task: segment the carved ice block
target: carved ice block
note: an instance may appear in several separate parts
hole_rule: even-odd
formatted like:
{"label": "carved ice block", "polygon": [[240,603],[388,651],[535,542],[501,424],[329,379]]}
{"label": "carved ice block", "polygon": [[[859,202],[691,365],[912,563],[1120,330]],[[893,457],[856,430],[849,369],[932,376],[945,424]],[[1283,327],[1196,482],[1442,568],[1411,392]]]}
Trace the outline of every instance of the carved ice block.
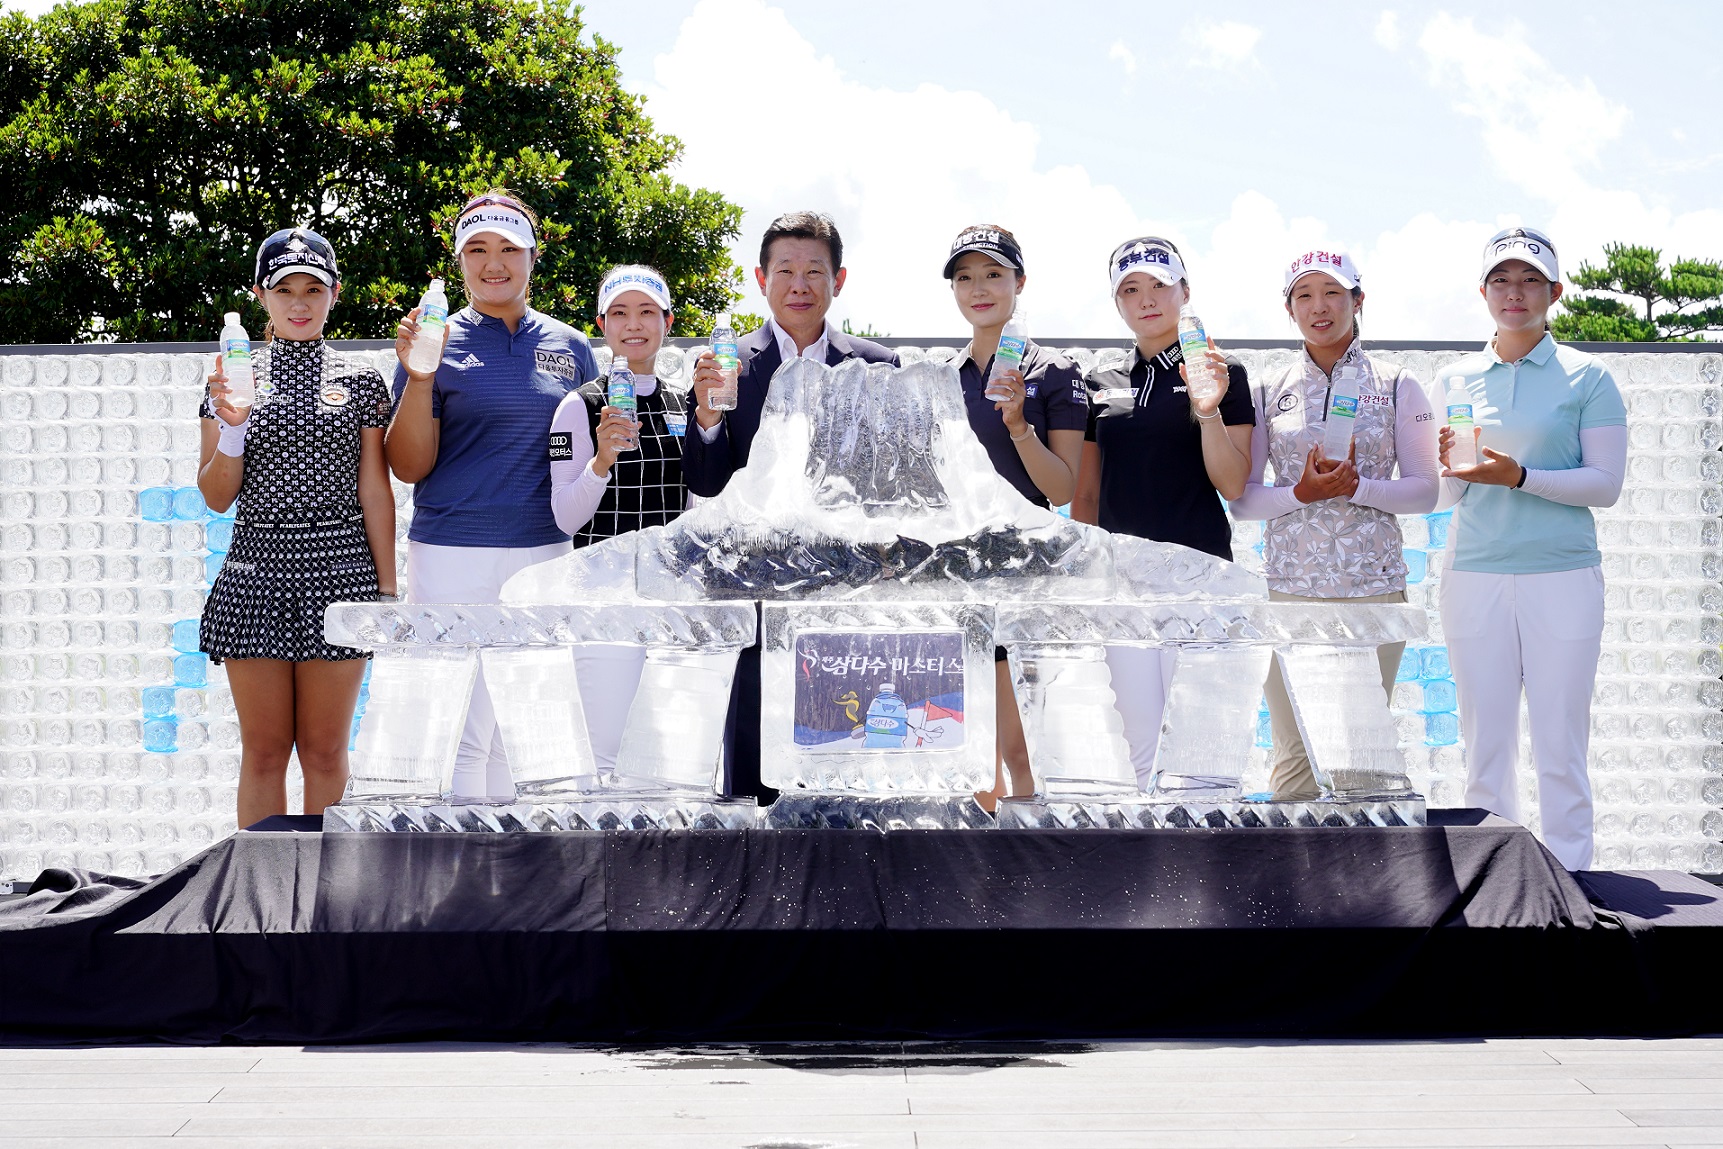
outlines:
{"label": "carved ice block", "polygon": [[1318,783],[1324,794],[1343,798],[1390,797],[1412,794],[1413,789],[1381,682],[1381,672],[1375,649],[1368,647],[1317,647],[1300,645],[1281,648],[1278,653],[1297,723]]}
{"label": "carved ice block", "polygon": [[1197,792],[1217,796],[1237,795],[1242,776],[1250,764],[1255,738],[1255,720],[1272,649],[1257,644],[1213,645],[1181,645],[1166,706],[1156,758],[1153,794],[1177,799]]}
{"label": "carved ice block", "polygon": [[407,647],[380,649],[372,664],[367,707],[351,759],[347,800],[377,797],[433,799],[452,788],[452,773],[478,663],[476,651],[466,648]]}
{"label": "carved ice block", "polygon": [[1038,788],[1045,793],[1135,792],[1138,788],[1102,645],[1098,643],[1019,643],[1009,649],[1013,684]]}
{"label": "carved ice block", "polygon": [[738,653],[735,649],[708,651],[649,646],[639,686],[628,713],[617,762],[617,773],[630,779],[650,778],[676,786],[712,792],[720,788],[721,748]]}
{"label": "carved ice block", "polygon": [[560,647],[496,647],[483,649],[482,658],[486,684],[504,742],[513,779],[520,793],[548,791],[578,776],[595,774],[596,767],[581,698],[572,648]]}
{"label": "carved ice block", "polygon": [[995,766],[995,678],[991,608],[955,603],[821,603],[766,605],[763,610],[761,756],[763,782],[778,789],[861,794],[968,794],[992,785]]}

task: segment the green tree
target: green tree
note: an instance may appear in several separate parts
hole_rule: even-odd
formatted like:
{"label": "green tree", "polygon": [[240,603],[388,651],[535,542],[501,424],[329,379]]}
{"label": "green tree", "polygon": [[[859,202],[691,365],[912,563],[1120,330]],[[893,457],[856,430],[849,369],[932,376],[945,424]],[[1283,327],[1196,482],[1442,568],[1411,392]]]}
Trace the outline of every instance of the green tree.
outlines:
{"label": "green tree", "polygon": [[[727,253],[742,213],[715,192],[678,185],[665,173],[680,156],[680,141],[655,132],[639,98],[621,88],[614,45],[583,37],[581,11],[563,3],[499,0],[91,0],[61,6],[34,20],[15,13],[0,18],[0,187],[0,342],[210,340],[250,282],[256,243],[277,228],[304,223],[332,240],[341,260],[344,284],[331,335],[384,338],[435,273],[460,290],[447,235],[453,213],[469,194],[499,183],[513,188],[545,218],[545,242],[534,280],[534,306],[589,329],[598,279],[615,262],[649,262],[667,274],[677,299],[677,334],[709,331],[710,315],[729,306],[740,278]],[[246,303],[256,331],[262,309]]]}
{"label": "green tree", "polygon": [[1562,339],[1614,342],[1697,341],[1707,332],[1723,332],[1723,262],[1677,258],[1665,269],[1659,249],[1623,244],[1606,244],[1603,268],[1583,263],[1571,277],[1573,287],[1592,294],[1563,297],[1563,312],[1552,321],[1553,334]]}

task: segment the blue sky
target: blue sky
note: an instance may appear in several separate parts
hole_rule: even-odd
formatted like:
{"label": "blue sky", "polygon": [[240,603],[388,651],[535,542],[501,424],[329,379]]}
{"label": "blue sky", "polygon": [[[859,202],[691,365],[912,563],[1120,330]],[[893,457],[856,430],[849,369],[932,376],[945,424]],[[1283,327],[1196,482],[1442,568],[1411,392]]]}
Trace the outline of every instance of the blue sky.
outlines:
{"label": "blue sky", "polygon": [[1215,331],[1241,338],[1288,334],[1279,305],[1279,268],[1307,246],[1346,245],[1367,277],[1366,331],[1383,338],[1476,338],[1488,330],[1475,290],[1478,251],[1495,228],[1520,221],[1549,227],[1569,265],[1598,256],[1607,240],[1648,242],[1674,253],[1723,257],[1723,217],[1715,190],[1723,173],[1723,118],[1716,115],[1723,6],[1696,3],[1586,4],[1450,5],[1433,9],[1354,4],[1131,5],[1114,3],[956,5],[882,0],[862,5],[751,0],[597,0],[584,6],[590,30],[619,46],[627,84],[647,94],[657,125],[688,145],[679,178],[723,190],[749,210],[739,256],[747,263],[760,228],[777,211],[806,205],[831,210],[845,230],[850,279],[839,310],[896,335],[952,334],[957,316],[937,272],[949,237],[968,222],[1003,222],[1023,239],[1031,278],[1025,302],[1042,334],[1121,335],[1102,269],[1110,247],[1140,230],[1170,234],[1190,255],[1194,299]]}
{"label": "blue sky", "polygon": [[970,222],[1001,222],[1022,238],[1031,279],[1024,302],[1040,335],[1121,336],[1102,267],[1116,242],[1145,231],[1172,236],[1188,254],[1195,302],[1217,336],[1272,337],[1291,333],[1279,305],[1280,267],[1309,246],[1348,247],[1365,273],[1365,331],[1381,338],[1483,338],[1488,326],[1475,290],[1478,251],[1495,228],[1522,221],[1550,229],[1568,266],[1597,257],[1608,240],[1651,243],[1671,254],[1723,257],[1723,116],[1717,116],[1723,7],[1709,2],[1450,4],[1434,8],[1345,3],[1204,5],[949,3],[728,0],[598,0],[584,5],[588,30],[618,46],[626,84],[647,96],[650,115],[687,146],[677,179],[720,190],[748,210],[736,258],[751,267],[760,229],[779,211],[808,206],[832,212],[844,230],[851,279],[834,313],[903,337],[959,334],[958,316],[938,272],[951,236]]}

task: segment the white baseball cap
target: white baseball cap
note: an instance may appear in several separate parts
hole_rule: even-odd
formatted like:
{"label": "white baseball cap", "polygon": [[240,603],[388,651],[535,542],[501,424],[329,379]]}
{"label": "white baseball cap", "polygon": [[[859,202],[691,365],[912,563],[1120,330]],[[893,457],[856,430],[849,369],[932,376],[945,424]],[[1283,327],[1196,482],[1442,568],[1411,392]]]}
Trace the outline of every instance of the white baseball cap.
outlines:
{"label": "white baseball cap", "polygon": [[1343,251],[1309,250],[1294,259],[1285,271],[1283,294],[1289,297],[1297,281],[1309,274],[1320,272],[1329,275],[1349,291],[1359,287],[1361,282],[1361,276],[1349,253]]}
{"label": "white baseball cap", "polygon": [[664,278],[652,268],[641,265],[625,265],[612,270],[602,279],[597,298],[597,314],[603,315],[618,296],[629,291],[640,291],[666,311],[673,310],[669,288]]}
{"label": "white baseball cap", "polygon": [[522,249],[533,249],[537,247],[535,231],[529,218],[516,206],[498,196],[480,196],[456,220],[454,239],[457,253],[474,235],[492,233]]}
{"label": "white baseball cap", "polygon": [[1503,262],[1516,259],[1525,261],[1538,269],[1552,282],[1560,281],[1559,262],[1554,245],[1542,232],[1530,228],[1512,227],[1497,233],[1486,246],[1480,278],[1481,283]]}
{"label": "white baseball cap", "polygon": [[1116,295],[1121,283],[1128,275],[1138,272],[1147,273],[1166,285],[1172,285],[1186,278],[1186,271],[1176,247],[1170,241],[1157,237],[1142,237],[1125,242],[1116,248],[1109,260],[1111,291]]}

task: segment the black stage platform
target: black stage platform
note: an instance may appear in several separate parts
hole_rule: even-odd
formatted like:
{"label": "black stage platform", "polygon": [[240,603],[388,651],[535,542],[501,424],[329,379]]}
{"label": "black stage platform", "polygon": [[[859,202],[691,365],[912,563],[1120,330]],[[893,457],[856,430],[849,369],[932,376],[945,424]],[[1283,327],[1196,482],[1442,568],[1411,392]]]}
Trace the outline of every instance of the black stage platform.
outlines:
{"label": "black stage platform", "polygon": [[1723,1012],[1704,991],[1723,955],[1723,892],[1681,873],[1567,875],[1525,830],[1478,811],[1432,811],[1428,829],[866,833],[827,831],[478,835],[241,833],[149,884],[49,870],[29,895],[0,903],[0,1037],[10,1041],[147,1038],[194,1042],[317,1042],[422,1039],[672,1041],[1244,1035],[1653,1034],[1723,1030]]}

